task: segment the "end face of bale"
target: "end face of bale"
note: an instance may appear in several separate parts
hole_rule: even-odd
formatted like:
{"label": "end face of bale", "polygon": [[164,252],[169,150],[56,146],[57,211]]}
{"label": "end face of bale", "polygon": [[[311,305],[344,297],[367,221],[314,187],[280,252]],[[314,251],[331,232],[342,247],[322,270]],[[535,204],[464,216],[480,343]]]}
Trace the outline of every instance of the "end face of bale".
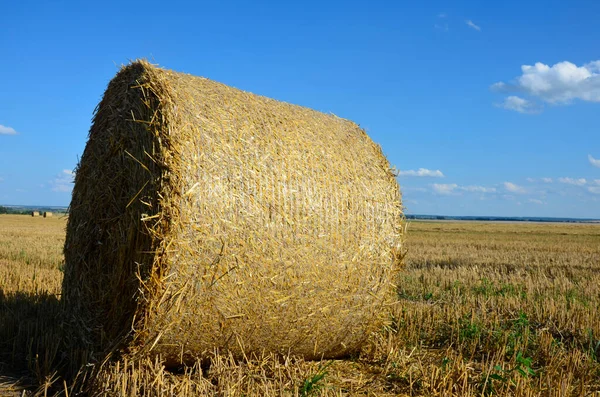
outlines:
{"label": "end face of bale", "polygon": [[239,357],[266,352],[300,355],[307,359],[341,357],[357,352],[371,332],[378,331],[386,319],[385,306],[395,293],[394,282],[402,260],[403,222],[401,198],[397,182],[382,152],[356,124],[331,115],[257,96],[205,79],[160,69],[142,61],[124,67],[110,84],[98,108],[83,157],[77,170],[65,245],[66,268],[62,294],[71,323],[78,324],[74,342],[100,352],[120,347],[132,354],[161,355],[169,366],[208,356],[215,351],[227,351]]}
{"label": "end face of bale", "polygon": [[163,175],[166,169],[161,156],[163,145],[168,145],[168,138],[160,135],[161,114],[157,94],[152,90],[160,90],[160,83],[154,83],[143,63],[137,63],[122,69],[110,83],[96,111],[86,147],[77,170],[70,208],[65,246],[65,274],[62,294],[67,320],[71,325],[70,345],[77,349],[103,352],[125,344],[132,338],[132,328],[142,305],[140,291],[149,279],[157,253],[156,246],[160,241],[160,227],[165,222],[159,204],[161,185],[169,178]]}

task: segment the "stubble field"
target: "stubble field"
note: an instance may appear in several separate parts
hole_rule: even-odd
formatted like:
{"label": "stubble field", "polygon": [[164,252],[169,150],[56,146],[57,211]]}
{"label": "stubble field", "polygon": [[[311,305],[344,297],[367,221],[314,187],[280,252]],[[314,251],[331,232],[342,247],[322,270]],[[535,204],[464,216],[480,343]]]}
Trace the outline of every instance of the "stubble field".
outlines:
{"label": "stubble field", "polygon": [[171,372],[164,370],[159,361],[135,362],[111,361],[86,366],[79,371],[69,365],[75,353],[61,347],[60,292],[66,219],[0,215],[0,396],[41,395],[136,395],[296,396],[380,395],[469,396],[501,395],[538,396],[600,395],[600,225],[529,223],[413,222],[408,227],[406,268],[398,280],[398,300],[390,309],[391,325],[372,337],[360,356],[342,360],[306,362],[299,358],[264,356],[237,362],[224,355],[215,354],[209,366],[186,368]]}

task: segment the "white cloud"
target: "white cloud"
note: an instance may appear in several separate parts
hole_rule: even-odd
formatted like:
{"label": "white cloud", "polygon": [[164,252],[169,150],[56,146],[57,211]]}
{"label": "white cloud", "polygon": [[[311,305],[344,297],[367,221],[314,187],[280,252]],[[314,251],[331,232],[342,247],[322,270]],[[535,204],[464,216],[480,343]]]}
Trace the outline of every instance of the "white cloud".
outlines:
{"label": "white cloud", "polygon": [[503,82],[496,82],[490,86],[490,88],[492,91],[501,92],[506,91],[508,86]]}
{"label": "white cloud", "polygon": [[481,31],[481,27],[477,25],[471,20],[466,20],[465,22],[467,26],[468,26],[478,31]]}
{"label": "white cloud", "polygon": [[582,186],[586,184],[587,182],[585,178],[581,178],[577,179],[566,177],[561,177],[563,178],[558,178],[558,181],[562,183],[567,184],[578,186]]}
{"label": "white cloud", "polygon": [[596,194],[600,194],[600,187],[588,187],[588,191],[591,193]]}
{"label": "white cloud", "polygon": [[526,193],[526,189],[513,183],[509,182],[504,182],[504,188],[508,191],[514,193],[522,194]]}
{"label": "white cloud", "polygon": [[588,159],[590,163],[591,164],[596,167],[599,167],[600,169],[600,159],[595,159],[592,155],[588,155]]}
{"label": "white cloud", "polygon": [[494,193],[496,192],[496,188],[492,187],[476,186],[463,186],[459,189],[470,192],[487,193]]}
{"label": "white cloud", "polygon": [[415,192],[427,192],[428,190],[428,189],[421,187],[402,187],[402,192],[406,192],[410,191]]}
{"label": "white cloud", "polygon": [[52,191],[59,192],[69,192],[72,190],[73,180],[75,175],[73,171],[64,169],[60,174],[56,176],[54,180],[50,181],[50,185],[52,186]]}
{"label": "white cloud", "polygon": [[449,195],[453,193],[458,187],[458,185],[456,184],[432,184],[432,186],[435,192],[439,194],[445,195]]}
{"label": "white cloud", "polygon": [[443,178],[444,174],[439,170],[431,170],[423,168],[419,168],[418,170],[416,170],[399,171],[397,176],[405,176],[426,177],[436,177]]}
{"label": "white cloud", "polygon": [[508,110],[516,111],[520,113],[531,114],[540,113],[540,108],[536,104],[530,101],[517,96],[509,96],[501,103],[495,105]]}
{"label": "white cloud", "polygon": [[593,102],[600,102],[600,60],[579,66],[567,61],[559,62],[551,66],[539,62],[534,65],[521,65],[522,75],[517,77],[514,84],[496,83],[491,86],[492,89],[497,90],[521,92],[536,97],[545,102],[555,104],[567,104],[576,99]]}
{"label": "white cloud", "polygon": [[534,183],[536,180],[533,178],[527,177],[529,178],[526,178],[527,181],[531,183]]}
{"label": "white cloud", "polygon": [[528,202],[535,204],[536,204],[540,205],[545,204],[542,200],[536,199],[529,199]]}
{"label": "white cloud", "polygon": [[0,126],[0,135],[15,135],[18,133],[12,128],[7,126],[1,125]]}
{"label": "white cloud", "polygon": [[553,183],[553,179],[552,178],[544,177],[545,178],[541,178],[544,183]]}
{"label": "white cloud", "polygon": [[590,183],[600,186],[600,179],[595,179],[591,182]]}

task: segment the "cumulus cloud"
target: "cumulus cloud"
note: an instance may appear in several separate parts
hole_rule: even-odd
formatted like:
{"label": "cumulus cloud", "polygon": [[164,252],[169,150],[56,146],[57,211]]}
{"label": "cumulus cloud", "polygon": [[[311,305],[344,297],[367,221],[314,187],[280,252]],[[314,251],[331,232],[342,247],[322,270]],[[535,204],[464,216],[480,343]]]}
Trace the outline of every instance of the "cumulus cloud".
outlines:
{"label": "cumulus cloud", "polygon": [[432,186],[435,192],[439,194],[445,195],[449,195],[453,193],[458,187],[458,185],[456,184],[433,184]]}
{"label": "cumulus cloud", "polygon": [[551,66],[540,62],[533,65],[521,65],[522,74],[515,79],[514,83],[509,84],[502,82],[494,83],[490,88],[496,91],[510,91],[523,93],[539,99],[544,102],[555,104],[567,104],[575,100],[580,100],[594,102],[600,102],[600,59],[580,66],[568,61],[559,62]]}
{"label": "cumulus cloud", "polygon": [[15,135],[18,133],[12,128],[7,126],[1,125],[0,126],[0,135]]}
{"label": "cumulus cloud", "polygon": [[573,185],[578,186],[582,186],[586,184],[587,182],[585,178],[578,178],[578,179],[566,177],[561,177],[563,178],[558,178],[558,181],[561,183]]}
{"label": "cumulus cloud", "polygon": [[400,171],[398,172],[398,176],[404,176],[425,177],[436,177],[443,178],[444,174],[439,170],[431,170],[423,168],[419,168],[418,170],[412,170]]}
{"label": "cumulus cloud", "polygon": [[514,193],[522,194],[526,193],[526,189],[520,186],[510,182],[504,182],[504,188],[508,191]]}
{"label": "cumulus cloud", "polygon": [[493,84],[490,87],[491,90],[497,92],[501,92],[508,91],[508,85],[503,82],[497,82]]}
{"label": "cumulus cloud", "polygon": [[545,183],[553,183],[553,179],[551,178],[545,177],[540,179]]}
{"label": "cumulus cloud", "polygon": [[596,167],[599,167],[600,169],[600,159],[595,159],[592,155],[588,155],[588,159],[590,163],[591,164]]}
{"label": "cumulus cloud", "polygon": [[475,30],[480,31],[481,31],[481,27],[477,25],[471,20],[467,20],[465,21],[466,25]]}
{"label": "cumulus cloud", "polygon": [[61,173],[56,176],[50,183],[52,191],[59,192],[70,192],[73,186],[74,172],[70,170],[64,169]]}
{"label": "cumulus cloud", "polygon": [[516,112],[527,114],[534,114],[540,112],[540,107],[534,103],[530,101],[520,97],[516,96],[509,96],[501,103],[495,105],[508,110],[518,111]]}

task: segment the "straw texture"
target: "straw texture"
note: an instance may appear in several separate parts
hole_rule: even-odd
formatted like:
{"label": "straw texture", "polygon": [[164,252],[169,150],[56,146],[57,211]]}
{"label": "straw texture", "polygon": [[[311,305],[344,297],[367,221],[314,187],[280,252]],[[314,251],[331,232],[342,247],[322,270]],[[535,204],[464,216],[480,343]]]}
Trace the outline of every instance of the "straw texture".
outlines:
{"label": "straw texture", "polygon": [[161,69],[141,60],[124,67],[110,83],[95,113],[89,139],[76,174],[65,245],[66,264],[62,298],[73,331],[72,346],[102,352],[117,348],[132,355],[160,355],[171,366],[224,350],[237,357],[266,352],[301,355],[308,359],[345,356],[357,352],[369,334],[380,329],[386,317],[384,307],[393,297],[395,276],[402,263],[403,222],[400,189],[380,148],[356,124],[344,119],[244,92],[207,79]]}

